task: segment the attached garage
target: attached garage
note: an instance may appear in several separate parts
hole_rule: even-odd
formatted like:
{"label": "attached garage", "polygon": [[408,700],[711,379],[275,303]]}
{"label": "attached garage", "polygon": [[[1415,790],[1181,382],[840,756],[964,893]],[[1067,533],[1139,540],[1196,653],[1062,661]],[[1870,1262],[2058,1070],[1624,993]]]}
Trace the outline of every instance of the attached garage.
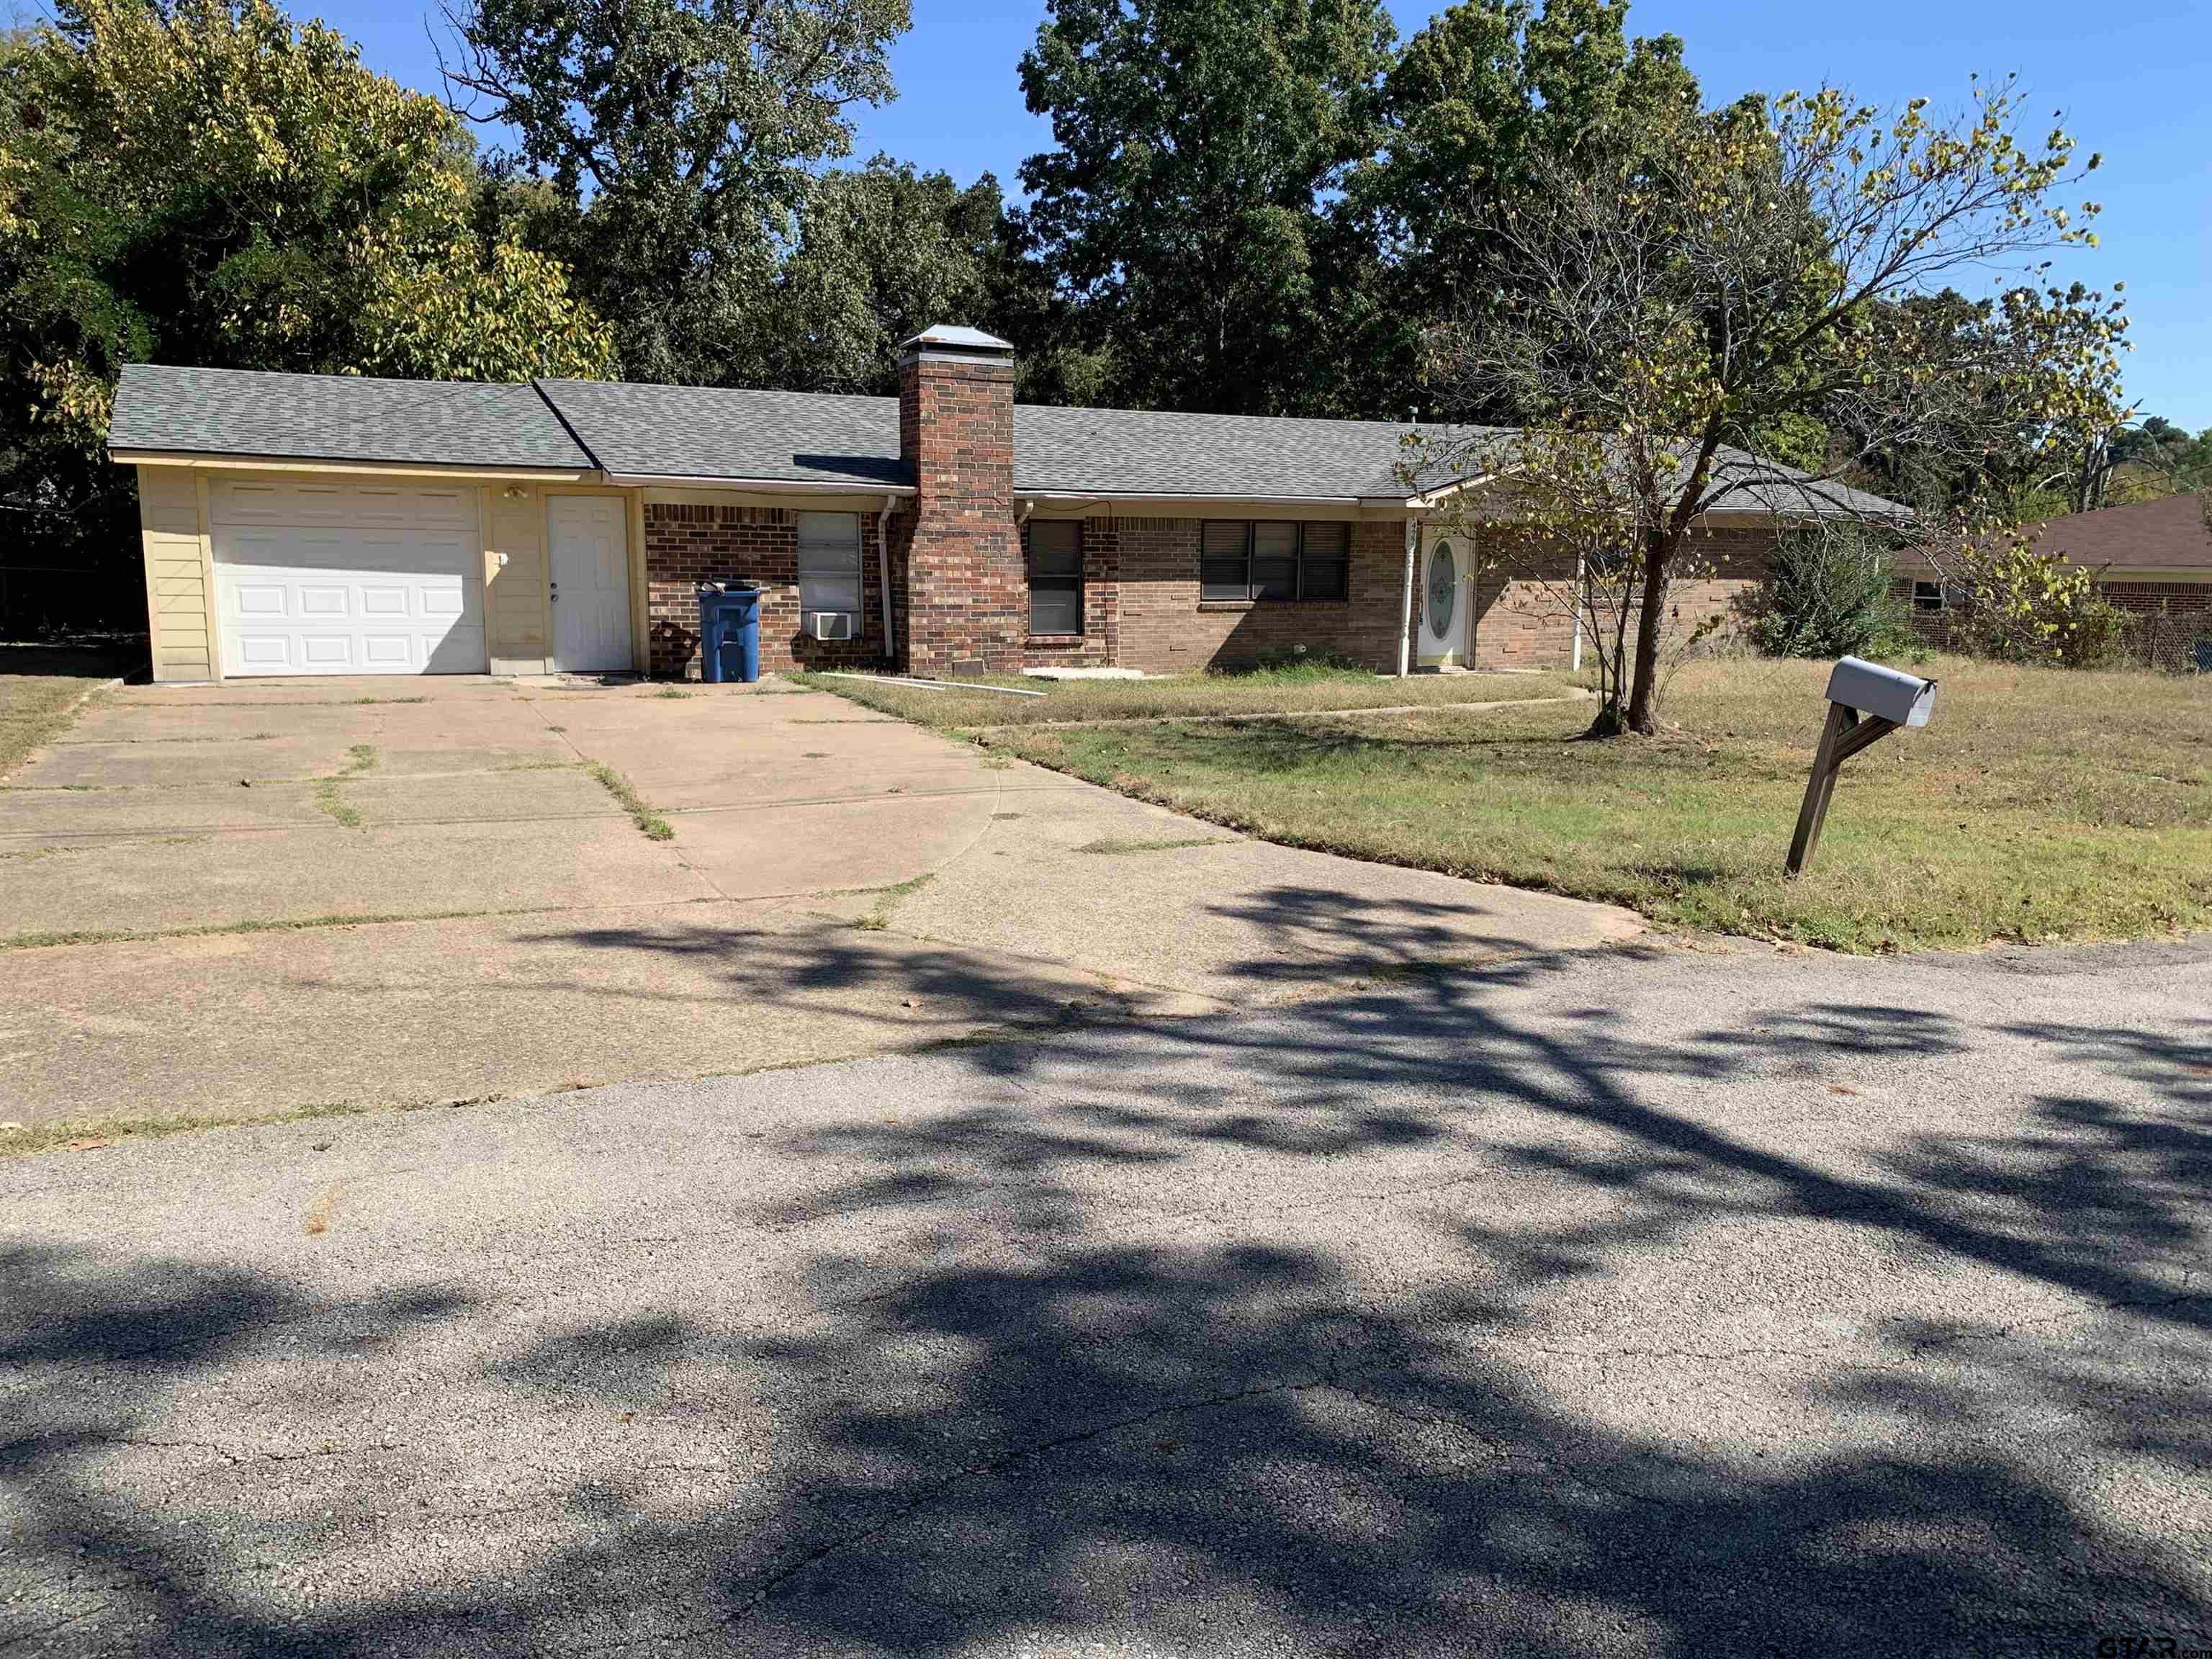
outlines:
{"label": "attached garage", "polygon": [[137,470],[155,676],[162,682],[279,676],[625,672],[645,661],[643,584],[629,497],[605,486],[601,469],[534,386],[395,381],[130,365],[124,371],[110,452]]}
{"label": "attached garage", "polygon": [[482,672],[489,668],[483,597],[484,548],[475,485],[226,476],[210,481],[210,524],[222,671],[224,676]]}

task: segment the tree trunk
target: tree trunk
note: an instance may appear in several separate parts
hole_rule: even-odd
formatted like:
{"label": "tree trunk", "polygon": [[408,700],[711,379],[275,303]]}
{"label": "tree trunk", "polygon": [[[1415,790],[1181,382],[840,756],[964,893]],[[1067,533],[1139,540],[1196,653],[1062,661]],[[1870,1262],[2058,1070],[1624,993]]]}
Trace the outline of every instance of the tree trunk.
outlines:
{"label": "tree trunk", "polygon": [[1654,532],[1646,538],[1643,591],[1638,616],[1632,689],[1625,719],[1626,730],[1648,736],[1655,732],[1659,645],[1668,589],[1668,572],[1673,550],[1663,533]]}

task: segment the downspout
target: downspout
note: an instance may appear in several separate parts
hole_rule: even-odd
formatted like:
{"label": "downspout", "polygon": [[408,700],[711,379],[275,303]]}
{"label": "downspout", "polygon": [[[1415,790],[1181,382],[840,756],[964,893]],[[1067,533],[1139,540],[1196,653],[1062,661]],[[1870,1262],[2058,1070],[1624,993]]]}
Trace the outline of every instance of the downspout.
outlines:
{"label": "downspout", "polygon": [[1418,520],[1410,512],[1406,520],[1404,576],[1402,594],[1398,676],[1401,679],[1408,677],[1411,665],[1411,634],[1413,614],[1416,557],[1419,531]]}
{"label": "downspout", "polygon": [[894,660],[896,656],[894,600],[892,596],[888,540],[888,525],[899,497],[887,494],[877,517],[879,574],[879,590],[883,617],[883,655],[886,660]]}
{"label": "downspout", "polygon": [[[1034,498],[1017,498],[1013,503],[1016,509],[1016,555],[1023,568],[1025,589],[1028,580],[1028,563],[1026,548],[1026,526],[1036,510],[1036,503]],[[1026,615],[1024,619],[1024,634],[1029,625]]]}
{"label": "downspout", "polygon": [[1583,646],[1582,607],[1585,600],[1587,577],[1583,554],[1578,552],[1575,592],[1572,609],[1573,629],[1570,671],[1578,675],[1581,672]]}

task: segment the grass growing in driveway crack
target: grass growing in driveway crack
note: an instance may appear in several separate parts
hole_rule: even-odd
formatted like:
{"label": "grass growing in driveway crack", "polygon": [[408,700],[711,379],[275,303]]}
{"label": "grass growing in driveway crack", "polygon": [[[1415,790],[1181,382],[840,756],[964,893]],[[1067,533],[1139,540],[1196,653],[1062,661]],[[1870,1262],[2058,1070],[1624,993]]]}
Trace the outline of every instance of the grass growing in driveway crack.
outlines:
{"label": "grass growing in driveway crack", "polygon": [[629,813],[635,825],[648,839],[665,842],[675,838],[674,828],[643,801],[626,777],[602,762],[588,762],[587,770]]}
{"label": "grass growing in driveway crack", "polygon": [[1100,839],[1073,848],[1079,854],[1115,855],[1200,847],[1234,844],[1234,838],[1216,836],[1200,836],[1168,839],[1142,840]]}
{"label": "grass growing in driveway crack", "polygon": [[303,931],[326,928],[544,914],[567,908],[561,906],[527,906],[479,910],[456,910],[416,913],[333,914],[295,919],[262,920],[140,930],[83,930],[0,935],[0,951],[48,948],[77,945],[124,943],[195,937]]}
{"label": "grass growing in driveway crack", "polygon": [[361,743],[350,745],[351,760],[335,775],[313,780],[313,793],[319,806],[343,827],[361,828],[362,820],[358,812],[341,798],[340,788],[343,781],[372,769],[377,763],[377,753],[373,744]]}
{"label": "grass growing in driveway crack", "polygon": [[881,890],[872,909],[868,915],[859,919],[854,925],[863,930],[879,931],[886,929],[897,906],[906,898],[929,884],[934,878],[933,874],[925,873],[905,882]]}

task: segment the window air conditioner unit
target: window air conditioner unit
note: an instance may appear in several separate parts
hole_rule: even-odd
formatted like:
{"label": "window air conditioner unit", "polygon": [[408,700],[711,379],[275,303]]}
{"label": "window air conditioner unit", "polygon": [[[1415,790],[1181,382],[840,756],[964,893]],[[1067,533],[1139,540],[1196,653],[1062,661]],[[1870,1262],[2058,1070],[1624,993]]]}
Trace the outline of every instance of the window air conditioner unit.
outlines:
{"label": "window air conditioner unit", "polygon": [[816,611],[810,614],[809,633],[814,640],[823,641],[849,641],[854,637],[854,616],[850,612]]}

